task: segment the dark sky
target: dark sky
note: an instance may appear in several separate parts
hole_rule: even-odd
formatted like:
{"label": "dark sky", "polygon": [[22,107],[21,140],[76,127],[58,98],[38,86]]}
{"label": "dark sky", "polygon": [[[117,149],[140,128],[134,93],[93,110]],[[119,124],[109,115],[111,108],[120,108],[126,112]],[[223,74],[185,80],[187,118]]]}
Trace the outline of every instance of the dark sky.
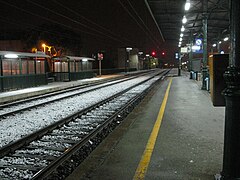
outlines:
{"label": "dark sky", "polygon": [[[146,52],[150,52],[153,50],[160,51],[168,47],[163,42],[162,38],[155,25],[143,0],[40,0],[7,0],[9,1],[0,0],[1,11],[0,12],[0,23],[1,39],[18,38],[18,36],[27,31],[49,32],[53,37],[58,30],[53,30],[48,26],[55,26],[59,29],[65,29],[69,32],[73,32],[81,37],[82,46],[89,50],[98,48],[100,49],[116,47],[135,47]],[[62,33],[61,35],[67,38],[67,34]]]}

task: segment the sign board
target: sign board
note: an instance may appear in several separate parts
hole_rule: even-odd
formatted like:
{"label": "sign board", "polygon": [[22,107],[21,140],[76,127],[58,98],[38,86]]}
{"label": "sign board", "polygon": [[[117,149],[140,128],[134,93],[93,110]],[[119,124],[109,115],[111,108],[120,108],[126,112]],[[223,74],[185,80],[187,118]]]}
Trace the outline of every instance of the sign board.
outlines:
{"label": "sign board", "polygon": [[98,60],[103,60],[103,53],[98,53]]}
{"label": "sign board", "polygon": [[202,42],[202,38],[196,38],[195,41],[194,46],[193,44],[192,51],[195,53],[203,53]]}
{"label": "sign board", "polygon": [[189,52],[189,48],[187,47],[181,47],[181,51],[180,49],[181,53],[188,53]]}

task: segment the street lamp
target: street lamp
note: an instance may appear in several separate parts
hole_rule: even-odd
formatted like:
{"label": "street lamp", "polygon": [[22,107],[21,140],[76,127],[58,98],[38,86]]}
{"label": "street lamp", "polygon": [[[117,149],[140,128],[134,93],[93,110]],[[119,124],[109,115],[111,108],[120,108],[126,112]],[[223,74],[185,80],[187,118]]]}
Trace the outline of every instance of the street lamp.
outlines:
{"label": "street lamp", "polygon": [[44,54],[46,51],[45,47],[46,49],[46,44],[43,43],[42,45]]}
{"label": "street lamp", "polygon": [[129,61],[130,54],[130,51],[133,49],[131,47],[127,47],[126,49],[127,53],[127,58],[125,62],[125,72],[127,72],[129,67],[129,63],[130,59]]}

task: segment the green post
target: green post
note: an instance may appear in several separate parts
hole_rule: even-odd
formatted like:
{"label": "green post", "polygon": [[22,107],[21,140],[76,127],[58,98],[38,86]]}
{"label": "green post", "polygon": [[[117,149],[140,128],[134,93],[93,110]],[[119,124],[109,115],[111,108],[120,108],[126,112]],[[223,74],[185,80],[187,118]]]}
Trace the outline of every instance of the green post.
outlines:
{"label": "green post", "polygon": [[182,64],[181,59],[181,48],[179,48],[179,65],[178,72],[178,76],[181,76],[181,66],[182,68],[181,62]]}
{"label": "green post", "polygon": [[224,76],[225,82],[226,80],[227,88],[223,92],[226,101],[225,118],[224,146],[223,162],[223,166],[221,175],[223,175],[217,179],[226,180],[239,180],[240,178],[240,118],[240,60],[240,5],[239,0],[231,0],[230,11],[230,30],[231,50],[230,55],[229,66],[227,70],[225,71]]}
{"label": "green post", "polygon": [[0,77],[1,85],[1,91],[5,90],[4,89],[3,85],[4,87],[3,82],[3,63],[2,62],[3,56],[0,56],[0,71],[1,79]]}
{"label": "green post", "polygon": [[71,81],[71,77],[70,66],[70,59],[68,59],[68,71],[69,81]]}
{"label": "green post", "polygon": [[22,73],[22,61],[20,57],[19,59],[19,70],[20,76]]}
{"label": "green post", "polygon": [[191,73],[192,69],[192,65],[193,53],[192,49],[193,43],[193,34],[191,30],[190,39],[190,46],[189,59],[189,70]]}
{"label": "green post", "polygon": [[203,3],[203,59],[202,76],[202,90],[206,90],[207,89],[206,85],[206,81],[205,80],[208,75],[207,62],[208,58],[207,55],[208,57],[207,46],[207,29],[208,25],[207,20],[208,16],[207,18],[207,2],[208,4],[207,0],[204,0]]}

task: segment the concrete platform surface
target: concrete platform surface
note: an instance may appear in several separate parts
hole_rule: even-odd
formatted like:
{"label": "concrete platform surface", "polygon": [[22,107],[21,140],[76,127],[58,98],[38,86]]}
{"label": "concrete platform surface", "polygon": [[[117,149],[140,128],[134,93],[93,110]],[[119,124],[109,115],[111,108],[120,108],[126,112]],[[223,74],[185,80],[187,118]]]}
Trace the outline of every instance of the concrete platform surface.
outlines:
{"label": "concrete platform surface", "polygon": [[213,107],[208,92],[200,90],[201,88],[194,80],[190,80],[186,73],[182,73],[181,77],[167,77],[163,82],[158,84],[133,111],[100,145],[66,180],[88,179],[105,180],[124,180],[133,179],[156,120],[168,85],[171,78],[172,82],[163,118],[153,151],[151,159],[145,175],[145,179],[168,180],[213,180],[215,174],[220,173],[222,166],[224,113],[225,108],[221,107]]}

